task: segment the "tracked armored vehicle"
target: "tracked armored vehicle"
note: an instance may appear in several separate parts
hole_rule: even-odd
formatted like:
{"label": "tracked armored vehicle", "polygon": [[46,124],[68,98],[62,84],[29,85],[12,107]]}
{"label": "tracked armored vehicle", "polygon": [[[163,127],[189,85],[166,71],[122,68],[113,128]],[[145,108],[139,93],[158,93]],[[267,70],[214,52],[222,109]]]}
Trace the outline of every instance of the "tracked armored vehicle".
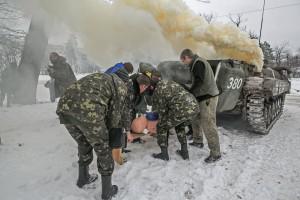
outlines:
{"label": "tracked armored vehicle", "polygon": [[[241,113],[243,117],[243,119],[247,121],[254,132],[261,134],[268,134],[273,125],[279,118],[283,111],[285,96],[290,91],[290,86],[285,69],[281,69],[275,70],[271,68],[265,68],[260,72],[255,72],[255,66],[244,63],[245,62],[230,60],[208,60],[214,73],[216,82],[220,92],[219,100],[217,108],[218,113],[228,112]],[[161,72],[163,79],[173,80],[181,84],[191,84],[191,74],[187,66],[178,61],[167,61],[159,64],[157,70]]]}

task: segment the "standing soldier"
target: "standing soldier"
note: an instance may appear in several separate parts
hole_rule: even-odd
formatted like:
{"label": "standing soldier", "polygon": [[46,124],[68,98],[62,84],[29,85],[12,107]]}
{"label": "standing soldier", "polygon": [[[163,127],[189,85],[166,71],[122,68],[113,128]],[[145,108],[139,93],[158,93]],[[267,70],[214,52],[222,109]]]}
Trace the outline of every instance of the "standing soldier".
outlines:
{"label": "standing soldier", "polygon": [[179,57],[184,64],[188,65],[192,74],[192,84],[189,90],[196,98],[199,103],[200,110],[200,114],[198,115],[196,123],[198,123],[198,129],[193,131],[193,141],[191,145],[201,148],[203,147],[203,142],[202,129],[204,133],[208,142],[208,145],[210,149],[210,155],[204,161],[208,163],[214,162],[220,159],[221,157],[219,139],[216,123],[216,110],[218,99],[219,92],[215,81],[213,72],[209,63],[204,59],[195,54],[189,49],[184,49]]}
{"label": "standing soldier", "polygon": [[102,200],[110,200],[117,192],[119,188],[111,183],[111,178],[114,168],[114,163],[112,155],[112,149],[121,147],[121,131],[122,125],[120,125],[121,116],[123,109],[124,100],[127,93],[127,89],[123,81],[114,74],[95,73],[85,77],[76,82],[69,87],[59,101],[56,112],[59,115],[60,121],[64,125],[78,145],[79,167],[79,174],[77,182],[77,186],[81,188],[85,185],[93,182],[97,179],[97,175],[89,175],[89,165],[93,159],[93,149],[97,156],[97,162],[98,170],[101,175],[102,183]]}
{"label": "standing soldier", "polygon": [[[161,153],[153,154],[154,158],[165,160],[169,160],[168,149],[168,134],[170,129],[175,127],[177,137],[181,145],[181,150],[178,150],[176,153],[181,156],[184,160],[189,159],[186,136],[185,131],[185,126],[191,123],[191,122],[196,116],[199,111],[199,107],[197,102],[193,95],[191,94],[178,84],[173,81],[168,81],[156,79],[157,80],[152,79],[152,83],[154,87],[153,100],[153,112],[157,112],[159,119],[157,126],[157,142],[161,149]],[[150,81],[148,77],[144,75],[140,75],[137,79],[140,89],[140,93],[147,89],[150,85]]]}
{"label": "standing soldier", "polygon": [[69,87],[72,83],[76,81],[76,78],[73,71],[71,67],[66,61],[66,59],[62,56],[55,52],[51,52],[49,57],[50,61],[52,64],[47,68],[50,78],[54,79],[55,97],[58,98],[62,96],[67,87]]}

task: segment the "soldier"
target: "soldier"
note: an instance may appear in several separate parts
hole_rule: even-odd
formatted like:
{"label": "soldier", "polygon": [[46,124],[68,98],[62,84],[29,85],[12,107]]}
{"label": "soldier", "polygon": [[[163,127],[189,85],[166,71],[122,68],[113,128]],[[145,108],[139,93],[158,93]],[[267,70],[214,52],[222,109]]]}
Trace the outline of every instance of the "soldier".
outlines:
{"label": "soldier", "polygon": [[124,76],[129,77],[129,74],[133,73],[133,67],[132,63],[128,62],[124,62],[126,63],[118,63],[106,70],[105,73],[112,74],[110,73],[115,73],[122,71],[123,71],[123,74],[127,74]]}
{"label": "soldier", "polygon": [[[185,132],[185,126],[191,123],[191,122],[196,116],[199,111],[199,107],[197,102],[193,95],[191,94],[178,84],[172,81],[169,81],[157,79],[156,80],[152,79],[152,83],[154,87],[153,100],[153,111],[159,114],[159,120],[157,126],[157,142],[161,149],[161,153],[153,154],[154,158],[165,160],[169,160],[168,149],[168,133],[170,129],[175,127],[177,137],[181,145],[181,149],[176,152],[179,155],[185,160],[189,158],[186,135]],[[148,77],[144,75],[140,75],[137,79],[140,88],[140,92],[145,91],[150,85],[150,81]]]}
{"label": "soldier", "polygon": [[52,64],[47,68],[50,78],[54,79],[55,97],[58,98],[62,96],[66,88],[70,86],[72,83],[76,81],[76,78],[73,71],[71,67],[66,61],[66,59],[62,56],[55,52],[51,52],[49,57],[50,61]]}
{"label": "soldier", "polygon": [[[152,74],[156,72],[157,71],[150,63],[146,63],[142,62],[139,65],[138,72],[132,75],[130,78],[132,80],[133,86],[133,106],[131,119],[132,121],[132,130],[130,130],[134,133],[142,133],[144,129],[142,128],[147,125],[145,116],[147,112],[150,112],[150,109],[152,105],[152,97],[153,91],[150,85],[145,91],[141,92],[140,93],[139,86],[137,79],[141,73],[142,74],[150,78],[151,78]],[[141,137],[137,137],[131,142],[135,143],[136,142],[143,143],[143,141]]]}
{"label": "soldier", "polygon": [[102,183],[102,200],[109,200],[118,192],[118,187],[111,184],[111,178],[114,168],[114,162],[112,156],[112,149],[118,149],[122,146],[121,141],[120,129],[122,128],[120,122],[127,90],[126,86],[120,78],[114,74],[95,73],[85,77],[76,82],[69,87],[59,101],[56,112],[59,116],[61,124],[64,124],[66,128],[78,145],[79,167],[79,174],[77,182],[77,186],[81,188],[85,185],[94,182],[98,176],[89,174],[89,165],[93,159],[93,148],[97,156],[97,162],[98,170],[101,175]]}
{"label": "soldier", "polygon": [[123,139],[123,148],[122,150],[126,153],[130,152],[130,150],[127,150],[127,140],[132,141],[133,139],[131,135],[130,129],[133,106],[133,86],[132,79],[131,81],[129,74],[133,73],[133,66],[130,62],[127,62],[123,63],[118,63],[116,64],[112,67],[108,69],[105,73],[110,74],[114,73],[115,74],[126,84],[128,93],[125,100],[125,109],[127,110],[124,110],[123,115],[121,119],[121,122],[125,131],[125,133]]}
{"label": "soldier", "polygon": [[139,72],[134,74],[130,77],[133,83],[134,101],[134,107],[133,118],[137,117],[135,116],[137,115],[141,115],[146,113],[147,111],[147,106],[151,106],[152,104],[152,97],[153,91],[150,87],[145,91],[142,93],[140,93],[139,88],[139,84],[137,83],[137,79],[141,73],[150,78],[151,78],[152,74],[156,72],[157,70],[149,63],[140,62],[138,71]]}
{"label": "soldier", "polygon": [[[204,133],[208,142],[208,145],[210,149],[210,155],[204,161],[208,163],[214,162],[220,159],[221,157],[219,139],[216,123],[216,110],[218,99],[219,92],[215,81],[213,72],[209,63],[204,59],[195,54],[189,49],[184,49],[179,57],[184,64],[188,65],[192,74],[192,84],[188,89],[196,98],[199,103],[200,111],[195,123],[198,123],[197,130],[193,130],[193,142],[189,144],[201,148],[203,147],[203,142],[202,129]],[[197,126],[193,126],[194,129]]]}

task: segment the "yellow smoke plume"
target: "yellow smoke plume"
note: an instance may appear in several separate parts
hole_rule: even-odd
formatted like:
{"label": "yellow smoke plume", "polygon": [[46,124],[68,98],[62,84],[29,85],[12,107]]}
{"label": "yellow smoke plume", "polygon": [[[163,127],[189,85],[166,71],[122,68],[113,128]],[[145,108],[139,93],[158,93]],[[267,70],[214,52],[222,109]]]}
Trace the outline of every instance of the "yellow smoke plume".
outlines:
{"label": "yellow smoke plume", "polygon": [[152,14],[161,27],[165,38],[169,40],[178,54],[183,48],[190,48],[202,56],[208,59],[224,59],[229,58],[244,61],[248,63],[253,64],[257,67],[257,71],[261,70],[263,63],[263,54],[260,48],[257,40],[249,38],[248,34],[241,32],[236,26],[225,24],[208,24],[202,17],[197,15],[190,10],[182,0],[123,0],[119,0],[118,3],[124,4],[135,8],[139,10],[143,10]]}
{"label": "yellow smoke plume", "polygon": [[130,61],[137,62],[142,61],[156,63],[163,60],[177,59],[181,50],[185,48],[190,48],[201,56],[208,59],[225,59],[229,58],[244,61],[257,66],[257,71],[261,70],[263,63],[263,55],[257,40],[251,40],[246,33],[241,32],[238,28],[232,25],[224,24],[208,24],[205,19],[192,12],[182,0],[116,0],[111,4],[101,0],[35,0],[51,15],[64,22],[75,32],[79,35],[82,42],[87,53],[102,65],[110,65],[119,61]]}

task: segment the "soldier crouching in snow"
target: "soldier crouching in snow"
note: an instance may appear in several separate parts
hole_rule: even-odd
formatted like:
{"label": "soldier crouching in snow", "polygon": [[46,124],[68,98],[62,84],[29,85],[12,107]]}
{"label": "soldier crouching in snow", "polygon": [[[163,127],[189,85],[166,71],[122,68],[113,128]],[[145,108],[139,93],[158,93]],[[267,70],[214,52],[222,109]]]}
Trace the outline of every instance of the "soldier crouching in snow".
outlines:
{"label": "soldier crouching in snow", "polygon": [[[153,106],[152,111],[159,114],[159,120],[157,126],[157,142],[161,149],[161,153],[153,154],[154,158],[165,160],[169,160],[168,149],[168,133],[170,129],[175,127],[177,137],[181,145],[181,150],[178,150],[176,153],[180,155],[184,160],[189,159],[189,156],[187,146],[187,142],[185,130],[185,126],[190,124],[192,120],[196,117],[199,112],[199,107],[197,101],[192,94],[191,94],[178,84],[173,81],[160,80],[158,77],[152,77],[151,81],[154,88],[153,99]],[[140,92],[143,92],[146,88],[150,86],[150,79],[144,75],[140,75],[137,79],[140,88]]]}
{"label": "soldier crouching in snow", "polygon": [[64,124],[71,135],[78,145],[79,165],[79,175],[77,183],[78,187],[82,187],[86,184],[92,183],[97,179],[97,175],[90,175],[88,166],[93,161],[93,148],[97,156],[97,162],[98,170],[101,175],[102,181],[102,199],[105,200],[111,199],[118,191],[118,187],[111,184],[111,178],[114,168],[114,161],[112,155],[112,149],[121,147],[121,137],[119,129],[121,128],[120,121],[120,117],[123,110],[124,100],[127,94],[127,88],[121,79],[114,74],[109,75],[101,73],[96,73],[85,77],[76,82],[69,87],[59,101],[56,112],[59,116],[61,124]]}

